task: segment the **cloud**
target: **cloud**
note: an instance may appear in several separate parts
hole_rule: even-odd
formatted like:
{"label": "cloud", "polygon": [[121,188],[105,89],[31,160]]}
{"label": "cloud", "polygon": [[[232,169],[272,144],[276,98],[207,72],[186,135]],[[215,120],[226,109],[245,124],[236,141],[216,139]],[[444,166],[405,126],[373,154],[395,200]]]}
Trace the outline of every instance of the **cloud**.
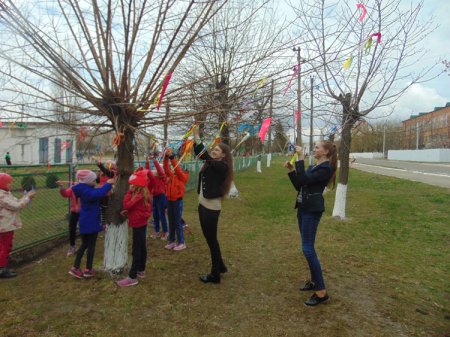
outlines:
{"label": "cloud", "polygon": [[433,111],[435,107],[442,107],[448,102],[450,102],[450,98],[441,96],[436,89],[420,84],[413,84],[400,98],[395,104],[395,109],[393,115],[390,117],[403,120],[408,119],[410,115],[417,114],[420,112],[428,112]]}

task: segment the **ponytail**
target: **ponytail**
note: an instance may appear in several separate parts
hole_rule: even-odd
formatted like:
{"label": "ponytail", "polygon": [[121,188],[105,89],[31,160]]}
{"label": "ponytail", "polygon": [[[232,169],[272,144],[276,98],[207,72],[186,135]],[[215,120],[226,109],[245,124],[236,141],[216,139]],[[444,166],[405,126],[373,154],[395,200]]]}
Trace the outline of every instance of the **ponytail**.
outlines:
{"label": "ponytail", "polygon": [[337,149],[336,144],[330,141],[326,140],[321,142],[323,146],[328,152],[327,157],[329,161],[330,167],[332,168],[333,172],[332,176],[328,182],[328,188],[330,188],[334,189],[336,184],[337,159]]}

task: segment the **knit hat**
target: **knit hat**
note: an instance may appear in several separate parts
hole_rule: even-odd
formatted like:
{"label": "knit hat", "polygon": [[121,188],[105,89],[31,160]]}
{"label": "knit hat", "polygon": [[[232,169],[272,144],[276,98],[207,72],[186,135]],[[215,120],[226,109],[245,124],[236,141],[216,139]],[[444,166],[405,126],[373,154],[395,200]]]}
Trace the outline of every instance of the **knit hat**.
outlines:
{"label": "knit hat", "polygon": [[88,170],[78,170],[76,173],[76,179],[81,183],[89,184],[96,180],[97,176],[95,172]]}
{"label": "knit hat", "polygon": [[0,173],[0,189],[7,191],[9,191],[9,188],[7,187],[8,183],[9,183],[14,179],[8,174],[4,173]]}
{"label": "knit hat", "polygon": [[128,179],[129,184],[137,186],[146,186],[148,181],[147,178],[147,170],[139,170],[130,176],[129,181]]}

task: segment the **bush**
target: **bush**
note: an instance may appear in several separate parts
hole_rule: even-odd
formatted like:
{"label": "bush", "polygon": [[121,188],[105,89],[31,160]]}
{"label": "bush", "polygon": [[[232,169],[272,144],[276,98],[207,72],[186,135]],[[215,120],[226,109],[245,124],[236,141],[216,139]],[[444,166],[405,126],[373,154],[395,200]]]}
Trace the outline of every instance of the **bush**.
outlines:
{"label": "bush", "polygon": [[59,177],[55,174],[48,174],[46,177],[46,187],[49,188],[57,188],[58,186],[57,182],[59,179]]}
{"label": "bush", "polygon": [[30,176],[25,176],[22,178],[21,185],[22,189],[26,191],[29,191],[33,189],[33,186],[35,189],[36,183],[34,177]]}

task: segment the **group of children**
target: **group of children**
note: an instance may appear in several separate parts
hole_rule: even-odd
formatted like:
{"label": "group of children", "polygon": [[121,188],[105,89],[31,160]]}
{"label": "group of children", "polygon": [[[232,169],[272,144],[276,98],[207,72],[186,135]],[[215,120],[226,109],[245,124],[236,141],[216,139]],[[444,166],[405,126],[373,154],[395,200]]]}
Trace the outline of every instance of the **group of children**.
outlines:
{"label": "group of children", "polygon": [[[145,169],[140,166],[129,178],[129,189],[124,197],[122,215],[128,217],[128,226],[132,228],[132,262],[128,277],[116,282],[121,287],[130,286],[138,284],[137,278],[144,278],[147,253],[146,243],[148,222],[153,212],[154,232],[149,236],[153,239],[160,238],[167,241],[165,248],[169,250],[179,251],[186,248],[183,231],[182,211],[185,186],[189,178],[189,172],[182,169],[178,164],[170,148],[165,153],[162,169],[156,158],[152,160],[155,170],[151,169],[149,160],[146,161]],[[98,233],[107,229],[107,223],[106,216],[109,196],[117,177],[115,163],[111,161],[102,162],[98,160],[97,165],[99,169],[98,173],[88,170],[77,170],[76,175],[76,183],[64,188],[64,182],[59,182],[61,196],[70,199],[69,238],[69,248],[66,256],[76,255],[74,262],[68,273],[77,278],[88,278],[94,276],[93,261]],[[0,173],[0,278],[8,278],[17,276],[15,272],[7,268],[7,259],[11,250],[14,230],[21,227],[19,210],[26,206],[36,193],[31,191],[24,195],[20,200],[14,197],[10,191],[12,177],[4,173]],[[75,244],[77,222],[81,239],[81,246],[76,250]],[[86,251],[86,268],[82,271],[79,266]],[[168,219],[168,229],[166,218],[166,207]]]}

